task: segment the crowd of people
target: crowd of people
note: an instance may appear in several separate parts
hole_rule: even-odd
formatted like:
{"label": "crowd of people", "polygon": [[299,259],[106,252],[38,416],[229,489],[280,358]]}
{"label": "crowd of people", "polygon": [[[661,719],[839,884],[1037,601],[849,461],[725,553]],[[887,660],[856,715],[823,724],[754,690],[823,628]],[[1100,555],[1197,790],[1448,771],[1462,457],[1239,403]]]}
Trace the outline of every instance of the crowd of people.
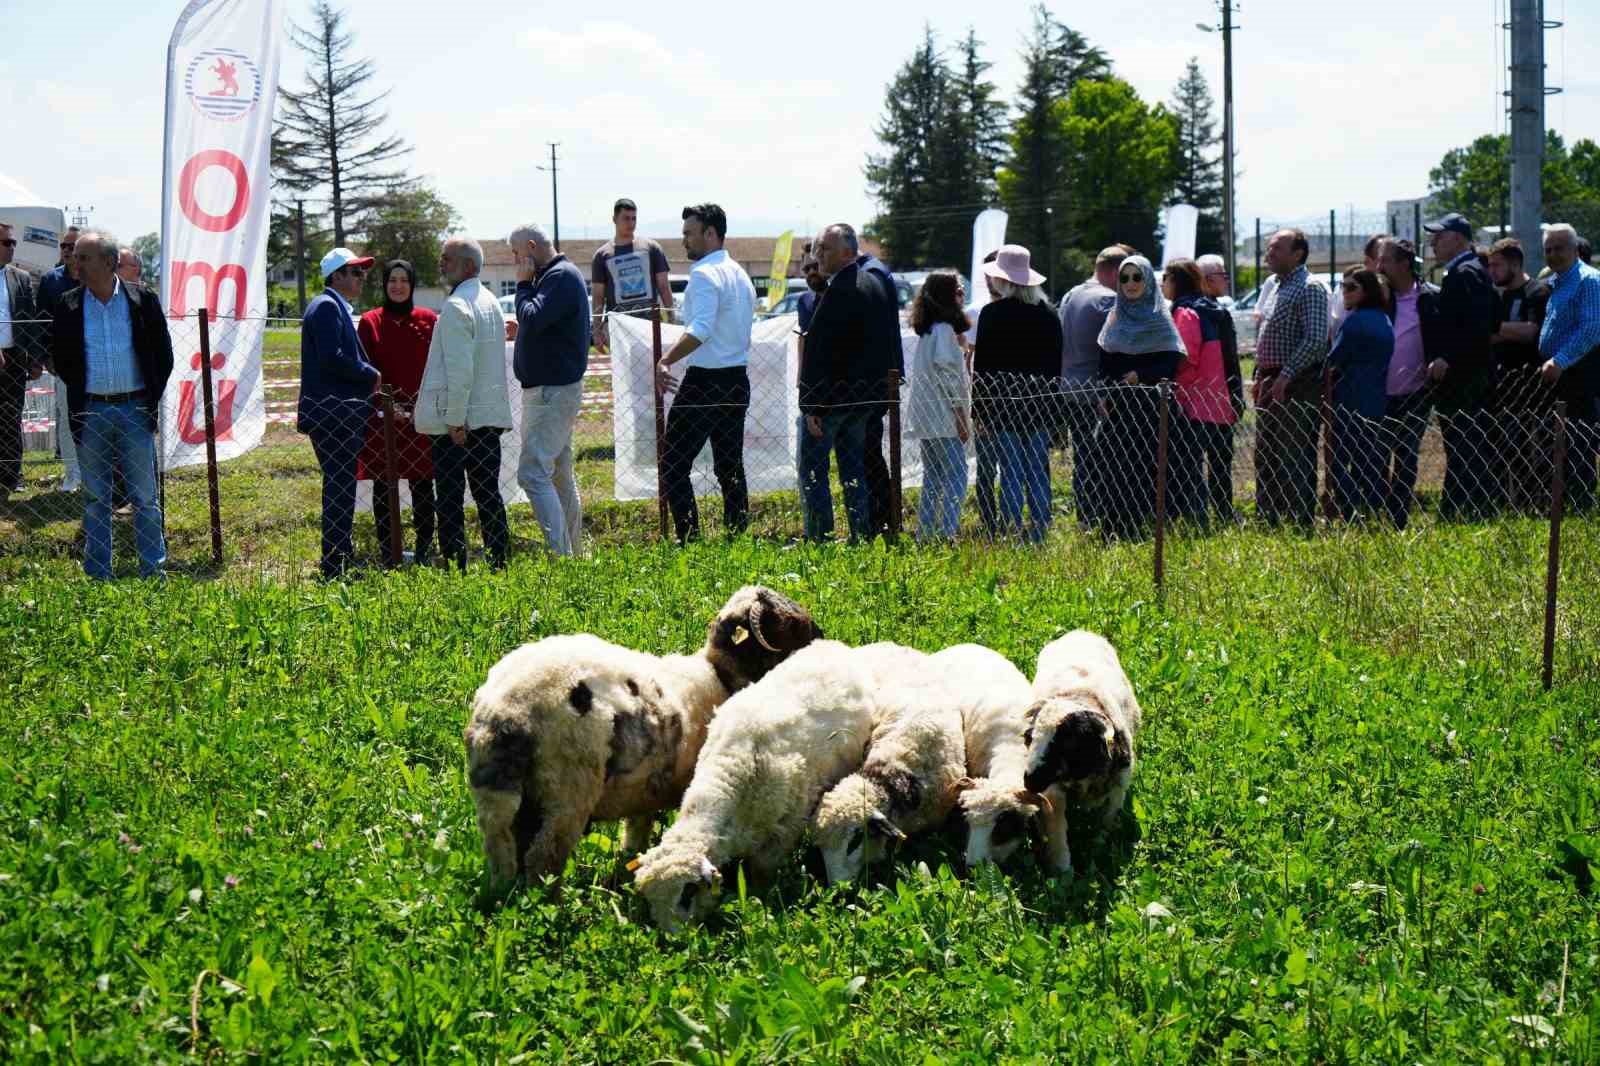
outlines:
{"label": "crowd of people", "polygon": [[[968,491],[968,445],[975,451],[974,509],[983,534],[1040,542],[1054,519],[1050,449],[1071,454],[1071,501],[1078,525],[1118,539],[1142,536],[1155,516],[1163,473],[1168,514],[1199,525],[1235,523],[1234,434],[1248,407],[1255,408],[1255,517],[1266,524],[1310,526],[1318,512],[1318,451],[1324,420],[1332,504],[1338,517],[1406,523],[1415,507],[1421,439],[1436,414],[1446,457],[1440,516],[1465,521],[1548,506],[1553,404],[1567,404],[1567,489],[1576,510],[1594,508],[1600,412],[1600,277],[1573,227],[1555,224],[1543,234],[1544,273],[1529,278],[1515,237],[1478,251],[1469,221],[1455,213],[1425,227],[1444,276],[1437,287],[1423,279],[1415,246],[1385,233],[1367,242],[1364,263],[1344,272],[1337,298],[1306,269],[1310,243],[1302,230],[1280,229],[1267,244],[1253,376],[1246,386],[1221,257],[1170,260],[1161,270],[1126,244],[1101,250],[1088,277],[1051,306],[1027,248],[1009,244],[988,254],[978,279],[989,299],[975,307],[955,270],[930,273],[908,312],[915,346],[905,347],[894,278],[845,223],[830,225],[806,248],[799,328],[797,481],[807,539],[833,537],[832,465],[836,462],[851,541],[888,532],[897,501],[884,453],[886,412],[899,401],[905,438],[916,443],[924,472],[915,533],[925,541],[957,536]],[[466,565],[465,494],[471,488],[487,562],[503,566],[511,540],[500,485],[503,435],[514,426],[504,347],[521,390],[518,483],[528,496],[549,553],[580,554],[583,528],[572,443],[591,346],[606,346],[605,313],[671,303],[661,246],[634,236],[635,204],[617,201],[616,238],[597,252],[588,275],[560,254],[540,224],[521,225],[508,237],[517,268],[514,322],[481,280],[483,248],[463,235],[446,239],[437,265],[447,293],[439,313],[416,306],[417,269],[401,258],[384,263],[382,304],[357,317],[354,308],[375,259],[336,247],[320,262],[325,287],[304,312],[297,428],[309,438],[322,474],[321,573],[336,578],[355,564],[352,529],[359,481],[369,479],[380,537],[390,528],[399,480],[410,486],[415,561]],[[0,222],[0,495],[20,482],[22,395],[47,366],[62,382],[66,479],[84,482],[84,570],[110,577],[112,513],[131,511],[142,574],[159,574],[166,560],[154,453],[157,421],[174,356],[157,296],[139,283],[139,259],[104,232],[65,233],[61,264],[38,283],[12,265],[13,230]],[[743,459],[755,290],[746,270],[726,253],[727,214],[711,202],[683,209],[682,244],[693,263],[681,312],[684,330],[655,366],[657,389],[673,396],[662,447],[662,487],[680,541],[701,535],[691,465],[709,442],[728,533],[748,527],[750,506]]]}

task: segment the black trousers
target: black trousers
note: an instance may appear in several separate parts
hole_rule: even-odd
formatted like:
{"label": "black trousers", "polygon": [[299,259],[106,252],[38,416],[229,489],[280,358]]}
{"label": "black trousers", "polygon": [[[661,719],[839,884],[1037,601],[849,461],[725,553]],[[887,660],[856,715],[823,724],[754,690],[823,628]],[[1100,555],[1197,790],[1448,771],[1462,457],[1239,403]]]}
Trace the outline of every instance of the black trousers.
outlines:
{"label": "black trousers", "polygon": [[1477,407],[1439,414],[1440,430],[1446,458],[1446,467],[1440,502],[1439,516],[1446,521],[1474,521],[1488,519],[1499,509],[1503,477],[1497,470],[1501,460],[1492,451],[1493,415]]}
{"label": "black trousers", "polygon": [[1211,512],[1222,521],[1232,521],[1234,516],[1232,469],[1234,454],[1233,426],[1193,419],[1179,413],[1173,420],[1174,430],[1169,449],[1169,479],[1175,514],[1203,526],[1209,524]]}
{"label": "black trousers", "polygon": [[[432,479],[414,479],[409,481],[411,491],[413,520],[416,532],[414,559],[418,565],[426,564],[432,557],[435,525],[434,483]],[[390,518],[387,480],[372,479],[372,511],[381,556],[387,565],[390,559],[389,550]]]}
{"label": "black trousers", "polygon": [[1386,504],[1390,519],[1397,528],[1405,528],[1414,504],[1421,445],[1431,415],[1432,403],[1430,391],[1424,388],[1406,395],[1388,397],[1385,416],[1380,435],[1380,469],[1387,476]]}
{"label": "black trousers", "polygon": [[[10,491],[19,486],[22,480],[23,437],[21,423],[28,377],[21,349],[8,349],[5,355],[5,366],[0,369],[0,491]],[[65,432],[67,427],[61,426],[60,431]]]}
{"label": "black trousers", "polygon": [[666,423],[663,481],[679,542],[701,535],[699,516],[691,476],[694,461],[709,439],[712,452],[714,472],[723,495],[724,531],[737,534],[748,527],[748,493],[743,461],[743,441],[751,391],[745,367],[715,368],[690,367],[679,385]]}
{"label": "black trousers", "polygon": [[[1153,388],[1119,385],[1108,392],[1106,402],[1106,420],[1101,424],[1097,450],[1102,459],[1099,484],[1102,494],[1098,508],[1099,523],[1104,536],[1128,540],[1144,537],[1155,516],[1160,404],[1159,394]],[[1174,480],[1169,476],[1169,494]],[[1172,450],[1169,438],[1169,461]]]}
{"label": "black trousers", "polygon": [[[465,571],[467,559],[464,508],[464,492],[469,483],[477,507],[480,530],[491,567],[499,568],[505,565],[509,539],[507,516],[499,485],[502,428],[485,427],[467,431],[465,445],[456,445],[447,434],[431,438],[435,475],[440,546],[443,559]],[[422,521],[419,515],[419,539]]]}

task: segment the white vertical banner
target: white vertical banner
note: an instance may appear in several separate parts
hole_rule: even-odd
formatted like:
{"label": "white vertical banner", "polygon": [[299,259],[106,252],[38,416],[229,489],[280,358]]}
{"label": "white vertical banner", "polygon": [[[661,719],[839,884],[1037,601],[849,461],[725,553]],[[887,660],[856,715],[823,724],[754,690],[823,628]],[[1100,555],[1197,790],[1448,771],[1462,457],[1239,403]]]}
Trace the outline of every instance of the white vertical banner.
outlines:
{"label": "white vertical banner", "polygon": [[1000,209],[990,207],[976,216],[973,227],[973,249],[967,296],[969,306],[980,309],[989,302],[988,286],[980,279],[984,258],[1004,244],[1009,214]]}
{"label": "white vertical banner", "polygon": [[267,304],[266,252],[270,212],[270,142],[277,85],[283,0],[190,0],[179,17],[168,47],[162,216],[162,298],[174,339],[175,369],[163,396],[163,467],[177,467],[205,462],[205,428],[197,309],[208,308],[218,458],[233,458],[260,444],[265,425],[261,356]]}
{"label": "white vertical banner", "polygon": [[1168,207],[1165,214],[1165,239],[1163,243],[1162,269],[1177,259],[1193,259],[1196,253],[1197,233],[1199,212],[1195,206],[1187,204],[1175,204]]}

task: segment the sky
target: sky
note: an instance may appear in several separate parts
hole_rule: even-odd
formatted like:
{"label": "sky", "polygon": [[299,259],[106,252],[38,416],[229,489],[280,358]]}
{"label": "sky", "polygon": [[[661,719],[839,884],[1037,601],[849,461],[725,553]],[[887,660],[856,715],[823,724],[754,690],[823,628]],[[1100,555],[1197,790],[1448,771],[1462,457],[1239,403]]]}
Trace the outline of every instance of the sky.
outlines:
{"label": "sky", "polygon": [[[628,9],[566,3],[496,4],[345,0],[356,51],[374,64],[373,88],[388,88],[392,127],[415,147],[407,165],[433,183],[477,237],[501,237],[520,221],[551,221],[548,141],[558,141],[561,235],[608,237],[613,199],[627,195],[639,203],[643,233],[676,235],[681,204],[710,200],[725,206],[733,235],[809,232],[830,221],[866,222],[874,210],[862,173],[889,80],[919,42],[924,20],[951,45],[975,26],[1003,100],[1018,86],[1031,2],[923,0],[920,18],[897,5],[825,0],[780,9],[718,0]],[[1280,221],[1326,218],[1329,209],[1380,212],[1385,201],[1425,193],[1428,171],[1447,150],[1503,128],[1503,0],[1354,0],[1314,5],[1295,0],[1238,0],[1235,72],[1241,236],[1257,215]],[[127,238],[159,228],[165,48],[182,0],[74,0],[69,30],[54,9],[24,0],[0,0],[0,16],[12,45],[0,58],[0,108],[8,133],[0,170],[49,202],[93,207],[91,221]],[[1146,100],[1168,100],[1189,56],[1197,56],[1221,105],[1221,39],[1194,26],[1220,18],[1215,0],[1143,0],[1134,4],[1055,0],[1051,11],[1100,47]],[[1546,16],[1568,24],[1547,34],[1548,83],[1565,89],[1547,103],[1547,123],[1568,139],[1600,138],[1600,1],[1546,0]],[[301,84],[300,56],[286,48],[281,79]],[[85,33],[115,26],[115,35],[86,52]],[[305,22],[310,0],[285,0],[290,17]]]}

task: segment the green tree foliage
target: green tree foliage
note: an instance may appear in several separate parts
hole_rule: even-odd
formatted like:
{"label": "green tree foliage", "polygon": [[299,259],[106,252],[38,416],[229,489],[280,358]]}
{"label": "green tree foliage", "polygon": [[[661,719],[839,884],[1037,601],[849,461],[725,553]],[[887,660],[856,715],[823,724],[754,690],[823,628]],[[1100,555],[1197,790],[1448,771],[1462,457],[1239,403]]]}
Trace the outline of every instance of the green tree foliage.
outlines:
{"label": "green tree foliage", "polygon": [[354,36],[344,29],[345,13],[323,0],[315,0],[310,28],[292,24],[290,38],[306,59],[306,87],[296,90],[279,87],[279,112],[272,140],[273,188],[300,195],[320,193],[330,215],[332,244],[342,246],[364,231],[367,214],[405,181],[405,174],[393,164],[411,150],[399,136],[382,132],[389,118],[382,104],[387,92],[365,97],[364,88],[375,72],[371,61],[350,55]]}
{"label": "green tree foliage", "polygon": [[159,292],[162,274],[161,242],[159,233],[151,232],[134,239],[129,246],[140,260],[143,282],[147,287]]}
{"label": "green tree foliage", "polygon": [[948,162],[956,151],[948,142],[959,136],[960,124],[952,121],[950,112],[956,99],[951,71],[942,55],[931,27],[925,27],[923,41],[892,79],[885,93],[884,113],[875,131],[880,142],[890,150],[884,155],[869,156],[865,170],[869,189],[880,205],[880,212],[867,229],[882,242],[891,261],[904,267],[926,262],[931,248],[940,242],[932,234],[948,210],[943,198],[945,182],[938,176],[936,160]]}
{"label": "green tree foliage", "polygon": [[[1505,135],[1484,135],[1468,147],[1449,150],[1429,175],[1429,191],[1445,211],[1458,211],[1480,226],[1500,224],[1503,212],[1509,225],[1510,195],[1510,138]],[[1554,131],[1547,131],[1545,157],[1542,169],[1542,203],[1547,212],[1555,205],[1576,201],[1600,199],[1600,148],[1588,139],[1578,141],[1569,151],[1562,137]]]}
{"label": "green tree foliage", "polygon": [[1128,242],[1153,259],[1161,209],[1177,176],[1180,152],[1178,119],[1161,104],[1147,105],[1130,84],[1120,79],[1082,82],[1073,89],[1063,110],[1062,133],[1069,159],[1066,181],[1070,203],[1067,222],[1078,246],[1086,252],[1117,242]]}
{"label": "green tree foliage", "polygon": [[1169,203],[1189,203],[1200,210],[1196,246],[1197,254],[1222,253],[1225,247],[1221,141],[1217,121],[1213,115],[1214,101],[1197,59],[1191,58],[1173,93],[1172,110],[1179,124],[1179,156],[1175,181]]}
{"label": "green tree foliage", "polygon": [[377,259],[376,269],[369,273],[366,290],[369,304],[381,303],[383,290],[382,263],[395,258],[408,260],[417,272],[419,287],[439,284],[438,259],[444,238],[460,225],[460,215],[427,184],[418,183],[393,194],[373,210],[367,225],[363,252]]}

